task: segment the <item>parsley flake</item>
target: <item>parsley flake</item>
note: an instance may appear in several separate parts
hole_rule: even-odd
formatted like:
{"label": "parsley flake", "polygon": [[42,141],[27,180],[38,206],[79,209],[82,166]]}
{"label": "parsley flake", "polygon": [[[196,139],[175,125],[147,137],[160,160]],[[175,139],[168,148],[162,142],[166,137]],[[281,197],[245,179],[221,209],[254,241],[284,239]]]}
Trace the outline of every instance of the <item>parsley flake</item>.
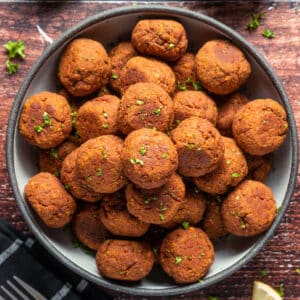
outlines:
{"label": "parsley flake", "polygon": [[58,158],[58,153],[57,149],[53,148],[51,148],[50,153],[50,158]]}
{"label": "parsley flake", "polygon": [[246,229],[246,223],[243,222],[245,221],[242,221],[240,222],[241,226],[242,229]]}
{"label": "parsley flake", "polygon": [[164,215],[160,213],[159,216],[160,221],[163,221],[165,219]]}
{"label": "parsley flake", "polygon": [[143,146],[139,149],[139,153],[143,156],[147,153],[147,148],[146,150],[145,146]]}
{"label": "parsley flake", "polygon": [[48,113],[46,112],[43,113],[44,126],[50,126],[52,123],[52,121]]}
{"label": "parsley flake", "polygon": [[143,166],[144,164],[145,163],[141,160],[137,158],[130,158],[130,160],[129,160],[131,164],[139,164]]}
{"label": "parsley flake", "polygon": [[141,100],[136,100],[136,104],[140,106],[145,104],[145,101]]}
{"label": "parsley flake", "polygon": [[165,159],[168,158],[168,153],[165,152],[161,154],[161,158]]}
{"label": "parsley flake", "polygon": [[19,65],[17,64],[12,63],[9,59],[6,62],[6,66],[8,74],[11,75],[17,72],[19,68]]}
{"label": "parsley flake", "polygon": [[275,34],[274,34],[273,30],[270,29],[266,29],[262,31],[262,36],[263,36],[269,39],[275,38]]}
{"label": "parsley flake", "polygon": [[189,222],[185,221],[183,222],[181,223],[183,224],[181,224],[184,229],[188,229],[189,227]]}
{"label": "parsley flake", "polygon": [[266,269],[265,269],[261,271],[261,277],[266,277],[269,271]]}
{"label": "parsley flake", "polygon": [[112,73],[111,76],[112,79],[118,79],[118,75],[114,73]]}
{"label": "parsley flake", "polygon": [[154,115],[159,116],[161,112],[162,107],[160,107],[155,109],[152,111],[152,115],[153,113]]}
{"label": "parsley flake", "polygon": [[105,149],[104,148],[101,152],[101,153],[103,160],[106,160],[107,158],[107,153]]}
{"label": "parsley flake", "polygon": [[182,261],[182,258],[180,256],[176,256],[175,259],[175,265],[179,265]]}
{"label": "parsley flake", "polygon": [[175,45],[174,43],[169,43],[168,49],[172,49],[176,46]]}
{"label": "parsley flake", "polygon": [[38,133],[40,133],[43,129],[43,127],[39,125],[38,125],[34,127],[35,131]]}
{"label": "parsley flake", "polygon": [[202,87],[200,81],[196,81],[192,83],[192,84],[194,88],[194,90],[198,91],[202,89]]}
{"label": "parsley flake", "polygon": [[240,176],[241,175],[237,172],[231,174],[232,178],[239,178]]}
{"label": "parsley flake", "polygon": [[96,175],[100,177],[101,175],[102,177],[102,168],[99,167],[96,172]]}
{"label": "parsley flake", "polygon": [[108,129],[109,127],[109,125],[105,123],[106,124],[102,124],[102,126],[104,129]]}
{"label": "parsley flake", "polygon": [[252,20],[247,24],[247,28],[249,31],[253,31],[260,25],[260,21],[264,15],[264,13],[260,13],[256,14],[253,14],[252,16]]}
{"label": "parsley flake", "polygon": [[25,51],[25,46],[23,42],[24,41],[19,40],[17,41],[9,41],[5,44],[3,45],[6,50],[7,48],[8,52],[8,58],[11,59],[16,58],[14,57],[18,56],[21,58],[25,58],[24,49]]}

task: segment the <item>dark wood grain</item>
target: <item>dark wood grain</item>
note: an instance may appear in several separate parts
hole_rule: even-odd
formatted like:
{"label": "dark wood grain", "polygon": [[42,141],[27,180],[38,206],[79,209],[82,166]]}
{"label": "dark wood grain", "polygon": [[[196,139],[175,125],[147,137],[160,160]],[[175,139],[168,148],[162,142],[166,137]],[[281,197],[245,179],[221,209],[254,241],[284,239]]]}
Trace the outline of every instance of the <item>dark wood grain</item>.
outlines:
{"label": "dark wood grain", "polygon": [[[7,220],[17,228],[26,233],[30,233],[18,209],[8,180],[5,157],[5,135],[10,109],[18,90],[28,71],[47,45],[38,32],[36,26],[39,25],[50,37],[54,39],[71,26],[91,15],[113,7],[117,7],[127,3],[77,3],[65,1],[60,3],[36,3],[32,4],[0,3],[0,44],[2,45],[9,40],[22,39],[26,44],[26,58],[21,64],[19,72],[11,77],[7,75],[5,69],[6,54],[4,49],[0,49],[0,65],[2,69],[0,77],[0,216]],[[259,49],[273,67],[284,84],[294,110],[298,129],[300,129],[300,13],[300,4],[295,1],[281,3],[253,2],[243,1],[239,2],[189,1],[185,2],[169,2],[164,5],[185,7],[194,11],[202,12],[223,22],[236,30]],[[274,237],[256,257],[239,271],[221,282],[209,288],[185,296],[186,299],[207,299],[209,295],[215,295],[223,299],[250,299],[252,284],[255,279],[262,279],[260,273],[262,269],[268,269],[269,273],[263,280],[275,287],[283,282],[285,290],[285,299],[290,300],[300,299],[300,275],[296,274],[295,269],[300,267],[300,204],[299,175],[297,188],[287,212]],[[250,33],[244,28],[250,19],[251,13],[265,10],[266,14],[262,22],[262,26],[255,33]],[[272,40],[264,39],[260,33],[263,28],[270,28],[275,30],[276,38]],[[138,297],[116,295],[117,298],[138,299]],[[179,299],[183,297],[179,295],[173,299]]]}

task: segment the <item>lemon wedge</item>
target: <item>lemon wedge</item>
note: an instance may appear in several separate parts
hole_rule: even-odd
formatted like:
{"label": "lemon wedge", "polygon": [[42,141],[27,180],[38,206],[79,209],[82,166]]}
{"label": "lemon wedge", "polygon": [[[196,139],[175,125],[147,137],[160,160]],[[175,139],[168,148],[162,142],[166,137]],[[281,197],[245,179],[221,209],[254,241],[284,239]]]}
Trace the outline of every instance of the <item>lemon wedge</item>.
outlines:
{"label": "lemon wedge", "polygon": [[278,294],[276,290],[275,290],[270,286],[262,282],[258,281],[254,281],[253,291],[252,296],[252,300],[282,300],[282,297]]}

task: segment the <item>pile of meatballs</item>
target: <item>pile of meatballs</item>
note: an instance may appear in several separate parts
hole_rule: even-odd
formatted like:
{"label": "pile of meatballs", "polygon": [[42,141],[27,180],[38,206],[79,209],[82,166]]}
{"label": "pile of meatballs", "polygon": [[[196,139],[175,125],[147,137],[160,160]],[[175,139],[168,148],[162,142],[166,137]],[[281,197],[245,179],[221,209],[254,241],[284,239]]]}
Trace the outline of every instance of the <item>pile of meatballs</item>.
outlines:
{"label": "pile of meatballs", "polygon": [[221,39],[211,40],[200,46],[196,54],[188,52],[188,39],[184,27],[175,20],[152,19],[139,21],[133,28],[130,42],[121,42],[108,52],[100,42],[86,38],[76,38],[65,47],[58,65],[58,78],[63,88],[54,92],[42,91],[26,100],[19,121],[19,131],[29,143],[38,147],[38,160],[40,173],[31,178],[25,188],[25,196],[38,216],[50,228],[61,228],[70,223],[74,234],[81,243],[96,252],[96,264],[100,274],[110,279],[136,281],[147,276],[155,264],[160,264],[163,270],[179,284],[193,283],[205,276],[214,260],[214,249],[212,241],[230,234],[242,237],[254,236],[268,229],[276,216],[276,203],[271,190],[263,183],[271,168],[270,153],[279,148],[285,140],[288,125],[285,111],[279,103],[272,99],[248,99],[239,89],[251,75],[251,66],[242,51],[229,41]]}

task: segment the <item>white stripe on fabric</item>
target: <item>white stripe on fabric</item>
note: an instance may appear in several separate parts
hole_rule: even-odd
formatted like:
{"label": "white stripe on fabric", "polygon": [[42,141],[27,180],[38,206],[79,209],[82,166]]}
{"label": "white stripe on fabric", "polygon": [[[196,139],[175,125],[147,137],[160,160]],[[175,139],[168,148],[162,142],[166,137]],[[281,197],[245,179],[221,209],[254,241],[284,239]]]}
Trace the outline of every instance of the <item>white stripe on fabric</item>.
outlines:
{"label": "white stripe on fabric", "polygon": [[81,293],[85,290],[89,283],[86,280],[82,279],[76,287],[76,292],[77,290],[80,294]]}
{"label": "white stripe on fabric", "polygon": [[60,300],[64,298],[69,292],[71,290],[72,286],[70,283],[66,282],[66,284],[58,291],[57,292],[51,299],[52,300]]}
{"label": "white stripe on fabric", "polygon": [[16,239],[9,247],[0,254],[0,265],[7,259],[15,252],[19,249],[20,245],[23,243],[22,240],[18,239]]}

